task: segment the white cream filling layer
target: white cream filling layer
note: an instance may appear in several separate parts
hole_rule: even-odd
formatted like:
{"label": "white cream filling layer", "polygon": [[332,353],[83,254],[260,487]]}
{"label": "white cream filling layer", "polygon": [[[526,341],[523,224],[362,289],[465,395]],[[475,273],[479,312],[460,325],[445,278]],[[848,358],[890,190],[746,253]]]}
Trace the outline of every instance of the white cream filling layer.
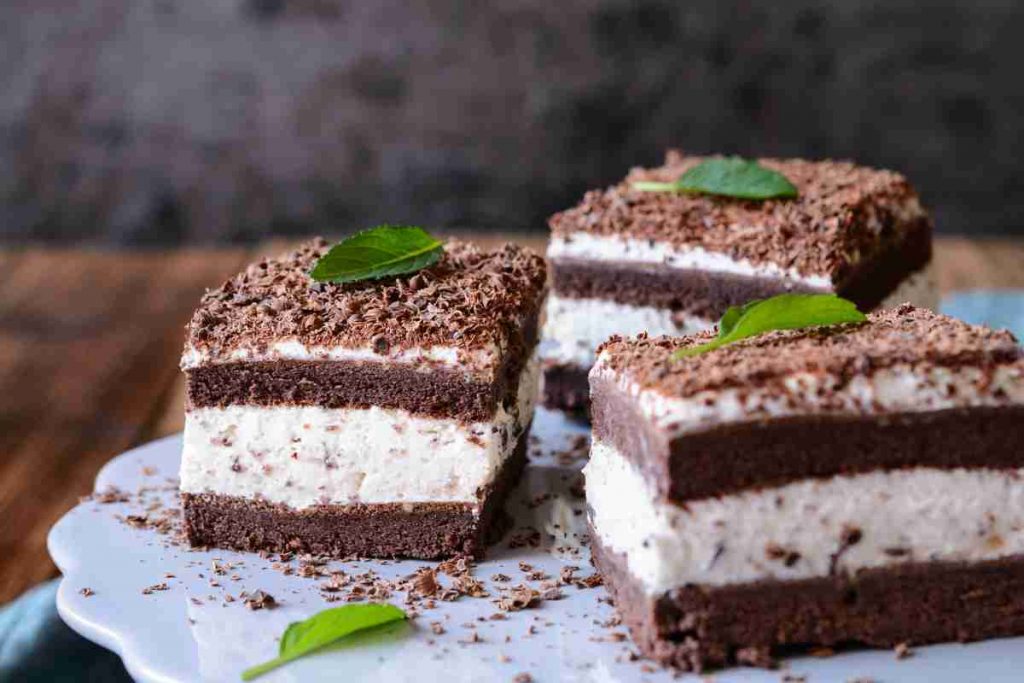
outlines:
{"label": "white cream filling layer", "polygon": [[655,501],[644,479],[628,461],[611,445],[595,440],[585,470],[587,498],[596,535],[605,547],[626,555],[629,571],[651,595],[689,584],[721,585],[769,579],[786,580],[813,578],[912,561],[980,561],[1024,553],[1024,470],[1012,471],[920,468],[796,482],[788,485],[690,502],[684,507]]}
{"label": "white cream filling layer", "polygon": [[587,370],[595,361],[595,348],[614,334],[630,336],[645,332],[651,335],[684,335],[708,329],[716,323],[706,319],[674,312],[668,309],[624,304],[602,299],[576,299],[550,294],[546,303],[546,321],[542,329],[541,357],[548,364],[577,365]]}
{"label": "white cream filling layer", "polygon": [[624,375],[611,370],[599,360],[591,372],[591,378],[601,377],[610,379],[637,401],[643,415],[673,436],[721,424],[807,414],[840,414],[867,415],[900,412],[922,412],[967,407],[1012,405],[1024,402],[1024,362],[997,367],[991,375],[975,367],[950,368],[937,366],[899,364],[845,380],[832,374],[807,372],[790,375],[783,380],[783,387],[708,390],[684,398],[667,396],[652,389],[642,388]]}
{"label": "white cream filling layer", "polygon": [[725,253],[709,251],[697,246],[689,247],[680,247],[664,242],[615,236],[600,236],[578,231],[567,236],[552,236],[547,252],[547,257],[552,260],[563,258],[628,262],[666,265],[670,267],[740,275],[753,277],[784,278],[812,287],[827,290],[832,290],[831,277],[819,274],[804,274],[792,268],[784,268],[775,264],[755,264],[746,259],[736,259]]}
{"label": "white cream filling layer", "polygon": [[304,361],[348,361],[397,363],[428,366],[471,367],[487,367],[496,365],[501,350],[496,346],[470,351],[453,347],[439,346],[403,349],[382,354],[369,347],[355,348],[307,345],[295,339],[283,339],[263,347],[242,346],[214,354],[210,349],[190,347],[186,348],[181,359],[180,366],[184,370],[215,363],[272,361],[279,360]]}
{"label": "white cream filling layer", "polygon": [[490,421],[465,424],[456,420],[415,416],[401,410],[373,407],[366,409],[328,409],[312,406],[237,406],[192,409],[186,415],[180,482],[183,493],[210,493],[266,500],[299,509],[319,504],[447,502],[479,503],[478,491],[493,482],[533,414],[539,379],[539,361],[534,355],[521,375],[516,405],[509,410],[499,407]]}

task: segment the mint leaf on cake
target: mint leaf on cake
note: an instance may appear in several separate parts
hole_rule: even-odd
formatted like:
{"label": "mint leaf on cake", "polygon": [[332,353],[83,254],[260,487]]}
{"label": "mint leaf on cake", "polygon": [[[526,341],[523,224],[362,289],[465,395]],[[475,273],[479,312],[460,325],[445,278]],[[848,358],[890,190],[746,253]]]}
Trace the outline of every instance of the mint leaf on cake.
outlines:
{"label": "mint leaf on cake", "polygon": [[704,344],[679,349],[671,356],[675,360],[703,353],[746,338],[777,330],[792,330],[820,326],[863,322],[868,318],[859,311],[854,303],[832,294],[782,294],[768,299],[756,300],[741,306],[730,307],[721,318],[717,337]]}
{"label": "mint leaf on cake", "polygon": [[278,656],[268,661],[245,670],[242,674],[242,679],[248,681],[301,657],[305,656],[355,633],[407,619],[405,612],[389,603],[367,603],[363,604],[351,604],[322,611],[306,620],[290,624],[281,637]]}
{"label": "mint leaf on cake", "polygon": [[777,198],[794,198],[798,196],[797,188],[783,174],[763,166],[758,161],[734,157],[725,158],[715,157],[704,161],[686,171],[674,182],[636,181],[632,187],[638,191],[681,192],[716,195],[752,200],[761,200]]}
{"label": "mint leaf on cake", "polygon": [[377,279],[414,272],[436,263],[443,252],[443,243],[419,227],[382,225],[353,235],[334,246],[318,261],[309,275],[318,282],[344,283]]}

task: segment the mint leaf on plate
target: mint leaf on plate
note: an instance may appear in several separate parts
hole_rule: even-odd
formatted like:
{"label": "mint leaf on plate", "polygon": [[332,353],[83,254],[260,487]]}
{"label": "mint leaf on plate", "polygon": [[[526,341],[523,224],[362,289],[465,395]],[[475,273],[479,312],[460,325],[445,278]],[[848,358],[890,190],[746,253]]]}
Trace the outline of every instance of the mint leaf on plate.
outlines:
{"label": "mint leaf on plate", "polygon": [[633,188],[642,191],[672,191],[718,195],[742,199],[761,200],[775,198],[794,198],[798,195],[797,189],[782,173],[761,166],[756,160],[748,160],[737,157],[708,159],[689,169],[675,182],[640,181],[633,183]]}
{"label": "mint leaf on plate", "polygon": [[346,283],[370,279],[377,279],[414,272],[433,264],[440,258],[444,244],[419,227],[382,225],[353,235],[334,246],[318,260],[309,275],[318,282]]}
{"label": "mint leaf on plate", "polygon": [[856,309],[856,304],[832,294],[783,294],[767,299],[751,301],[744,305],[730,307],[721,318],[717,337],[711,341],[701,345],[679,349],[672,354],[673,360],[700,354],[740,340],[775,330],[789,330],[866,321],[866,316]]}
{"label": "mint leaf on plate", "polygon": [[404,619],[406,615],[400,608],[384,603],[361,603],[326,609],[303,621],[290,624],[281,637],[278,657],[245,670],[242,674],[242,680],[249,681],[289,662],[311,653],[354,633]]}

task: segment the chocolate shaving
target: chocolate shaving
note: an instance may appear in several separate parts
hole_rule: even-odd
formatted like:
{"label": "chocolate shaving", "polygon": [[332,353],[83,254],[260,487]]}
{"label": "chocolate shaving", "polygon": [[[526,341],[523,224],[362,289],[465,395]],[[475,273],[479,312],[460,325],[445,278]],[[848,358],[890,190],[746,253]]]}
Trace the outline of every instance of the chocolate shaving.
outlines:
{"label": "chocolate shaving", "polygon": [[500,609],[507,612],[518,611],[536,606],[541,601],[541,594],[537,591],[523,584],[511,589],[507,589],[502,598],[494,602]]}
{"label": "chocolate shaving", "polygon": [[104,491],[92,493],[92,499],[101,504],[108,504],[129,502],[130,498],[128,494],[114,486],[109,486]]}
{"label": "chocolate shaving", "polygon": [[797,563],[801,557],[800,552],[785,548],[774,543],[769,543],[766,547],[765,552],[768,559],[782,562],[787,567],[791,567]]}
{"label": "chocolate shaving", "polygon": [[277,602],[273,596],[261,590],[258,590],[253,593],[244,599],[245,606],[252,610],[271,609],[277,606]]}
{"label": "chocolate shaving", "polygon": [[851,547],[859,543],[863,536],[862,532],[858,527],[850,526],[844,526],[840,532],[839,545],[836,552],[830,556],[829,575],[835,575],[837,570],[839,561],[844,553]]}
{"label": "chocolate shaving", "polygon": [[413,581],[413,585],[411,591],[420,596],[429,597],[434,596],[438,591],[440,587],[436,579],[436,571],[430,568],[423,568],[417,572],[416,576]]}
{"label": "chocolate shaving", "polygon": [[470,575],[466,574],[458,577],[453,581],[453,587],[462,595],[477,598],[489,597],[489,593],[485,589],[483,583]]}

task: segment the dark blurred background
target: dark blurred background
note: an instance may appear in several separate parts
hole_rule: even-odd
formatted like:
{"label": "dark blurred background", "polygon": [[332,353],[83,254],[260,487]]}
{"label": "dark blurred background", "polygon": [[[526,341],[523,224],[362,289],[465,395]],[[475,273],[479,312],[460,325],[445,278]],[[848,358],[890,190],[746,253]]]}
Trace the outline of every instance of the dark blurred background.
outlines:
{"label": "dark blurred background", "polygon": [[0,239],[134,245],[249,241],[321,230],[337,232],[386,221],[475,229],[543,231],[546,216],[575,202],[586,188],[614,183],[631,165],[657,163],[668,145],[701,152],[846,157],[905,172],[920,189],[944,233],[1024,233],[1024,2],[1006,0],[726,2],[712,0],[423,2],[318,0],[6,0],[0,4]]}

